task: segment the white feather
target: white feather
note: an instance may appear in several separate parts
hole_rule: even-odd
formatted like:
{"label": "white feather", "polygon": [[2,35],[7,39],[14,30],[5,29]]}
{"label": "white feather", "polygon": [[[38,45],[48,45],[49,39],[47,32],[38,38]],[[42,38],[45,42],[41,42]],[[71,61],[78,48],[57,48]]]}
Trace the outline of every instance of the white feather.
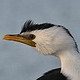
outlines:
{"label": "white feather", "polygon": [[70,38],[72,37],[68,35],[65,30],[61,27],[54,26],[56,27],[47,28],[49,29],[39,30],[33,31],[30,33],[36,35],[36,38],[33,40],[37,43],[35,49],[40,52],[46,55],[48,54],[52,54],[52,55],[57,53],[59,50],[59,52],[68,48],[71,49],[69,48],[74,48],[75,46],[75,44],[72,38]]}
{"label": "white feather", "polygon": [[61,73],[62,73],[68,77],[69,79],[74,80],[80,80],[80,75],[79,77],[80,73],[80,54],[76,51],[75,44],[75,43],[72,37],[66,32],[64,28],[55,26],[47,29],[40,30],[36,30],[29,33],[36,35],[35,36],[37,37],[32,41],[36,42],[36,47],[34,47],[35,49],[41,53],[43,53],[45,55],[54,55],[58,57],[61,61]]}
{"label": "white feather", "polygon": [[46,55],[54,55],[58,57],[59,59],[60,57],[61,63],[61,72],[66,75],[69,79],[74,80],[80,80],[80,75],[79,77],[80,73],[80,54],[76,51],[75,44],[75,43],[72,37],[61,27],[60,27],[54,26],[56,27],[52,27],[47,29],[42,30],[38,30],[31,32],[32,34],[36,35],[36,38],[33,40],[37,43],[35,49],[40,52]]}

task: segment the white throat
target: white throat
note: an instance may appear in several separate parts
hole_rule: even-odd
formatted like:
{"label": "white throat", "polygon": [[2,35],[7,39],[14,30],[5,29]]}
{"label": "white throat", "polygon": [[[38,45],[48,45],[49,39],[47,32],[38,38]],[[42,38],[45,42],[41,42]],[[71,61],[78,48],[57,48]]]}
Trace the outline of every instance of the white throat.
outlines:
{"label": "white throat", "polygon": [[80,80],[80,55],[77,51],[77,47],[74,39],[72,38],[74,37],[71,37],[70,33],[66,31],[63,27],[59,27],[55,26],[53,27],[48,29],[42,30],[37,30],[32,32],[32,34],[35,34],[36,35],[36,39],[35,37],[34,42],[35,42],[37,43],[35,48],[37,51],[42,53],[46,55],[56,55],[59,59],[60,57],[61,63],[61,73],[63,73],[67,78],[68,76],[70,80]]}
{"label": "white throat", "polygon": [[60,58],[61,62],[61,73],[62,73],[68,77],[69,77],[70,80],[80,80],[80,55],[77,51],[71,50],[69,51],[64,51],[60,53],[59,53],[58,57]]}

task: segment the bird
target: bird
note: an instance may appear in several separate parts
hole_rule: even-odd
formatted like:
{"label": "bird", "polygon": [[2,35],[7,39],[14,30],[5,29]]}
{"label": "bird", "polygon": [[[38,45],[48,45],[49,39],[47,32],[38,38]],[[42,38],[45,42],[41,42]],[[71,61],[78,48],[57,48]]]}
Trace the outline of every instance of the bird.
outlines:
{"label": "bird", "polygon": [[67,28],[61,25],[58,25],[50,23],[43,23],[39,24],[35,23],[31,20],[27,20],[24,24],[22,29],[19,34],[8,34],[3,37],[4,40],[14,41],[18,42],[23,43],[32,47],[37,51],[40,53],[44,55],[51,55],[56,57],[60,59],[61,63],[61,67],[56,69],[51,70],[45,73],[40,77],[37,79],[35,80],[80,80],[80,55],[78,47],[76,42],[74,38],[70,32]]}

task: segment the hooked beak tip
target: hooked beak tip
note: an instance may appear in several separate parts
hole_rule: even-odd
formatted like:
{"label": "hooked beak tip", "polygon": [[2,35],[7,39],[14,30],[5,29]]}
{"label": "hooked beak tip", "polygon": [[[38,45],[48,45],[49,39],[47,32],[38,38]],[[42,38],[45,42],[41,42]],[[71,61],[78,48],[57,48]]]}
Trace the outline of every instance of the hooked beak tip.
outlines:
{"label": "hooked beak tip", "polygon": [[9,35],[5,35],[3,38],[3,40],[9,40]]}
{"label": "hooked beak tip", "polygon": [[8,35],[8,34],[4,36],[3,39],[4,40],[14,41],[23,43],[29,45],[33,47],[36,47],[36,43],[34,41],[28,40],[22,37],[18,36],[18,34],[14,35]]}

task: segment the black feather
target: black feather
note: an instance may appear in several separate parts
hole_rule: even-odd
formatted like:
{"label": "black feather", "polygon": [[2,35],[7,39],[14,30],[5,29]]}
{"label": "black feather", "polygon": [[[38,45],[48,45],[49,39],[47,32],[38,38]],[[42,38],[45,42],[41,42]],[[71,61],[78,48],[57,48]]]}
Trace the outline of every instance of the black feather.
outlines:
{"label": "black feather", "polygon": [[38,80],[67,80],[67,77],[65,76],[61,73],[59,72],[61,72],[61,68],[57,68],[59,69],[55,69],[48,72],[44,74],[44,75],[37,79]]}
{"label": "black feather", "polygon": [[38,24],[34,24],[32,20],[29,20],[25,22],[23,27],[20,33],[28,31],[29,32],[35,30],[40,30],[41,28],[41,30],[49,28],[54,26],[54,24],[48,23]]}
{"label": "black feather", "polygon": [[24,24],[22,29],[20,33],[28,31],[29,27],[33,25],[33,24],[32,20],[27,20]]}
{"label": "black feather", "polygon": [[75,47],[77,51],[78,52],[79,52],[77,44],[74,38],[69,31],[69,30],[64,27],[65,26],[57,25],[49,23],[36,24],[34,24],[32,20],[27,20],[24,24],[22,29],[20,33],[27,32],[25,31],[30,32],[36,30],[41,30],[49,28],[56,26],[58,27],[62,27],[69,35],[70,36],[72,37],[75,43]]}

